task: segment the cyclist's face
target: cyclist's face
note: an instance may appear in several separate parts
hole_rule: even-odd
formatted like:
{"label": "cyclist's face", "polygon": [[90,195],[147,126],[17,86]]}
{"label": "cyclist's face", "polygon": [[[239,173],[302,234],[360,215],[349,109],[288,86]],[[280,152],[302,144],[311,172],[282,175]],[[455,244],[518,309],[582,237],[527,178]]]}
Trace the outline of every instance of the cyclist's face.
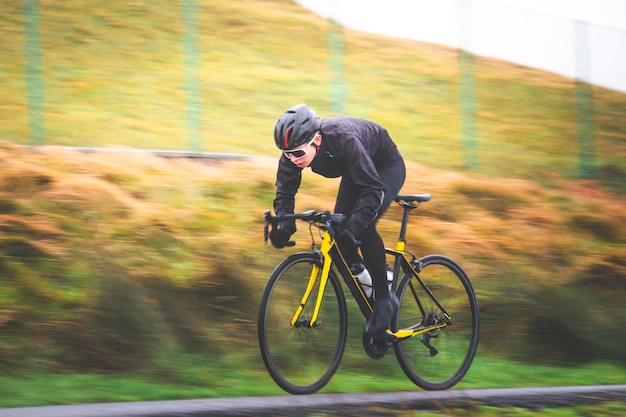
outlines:
{"label": "cyclist's face", "polygon": [[310,142],[298,149],[302,149],[305,153],[300,157],[296,157],[291,154],[287,153],[285,155],[289,160],[300,168],[304,168],[309,166],[315,157],[317,152],[317,148],[321,142],[321,135],[317,134],[314,139],[314,140]]}

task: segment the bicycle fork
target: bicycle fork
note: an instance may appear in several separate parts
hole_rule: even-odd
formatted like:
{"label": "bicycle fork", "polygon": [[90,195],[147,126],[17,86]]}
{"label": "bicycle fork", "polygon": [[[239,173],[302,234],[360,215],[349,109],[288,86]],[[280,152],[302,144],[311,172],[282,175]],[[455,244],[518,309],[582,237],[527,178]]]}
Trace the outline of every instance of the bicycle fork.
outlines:
{"label": "bicycle fork", "polygon": [[[318,325],[317,321],[321,306],[324,292],[328,283],[330,269],[332,264],[329,253],[329,250],[332,245],[330,236],[327,231],[324,235],[322,244],[319,253],[321,259],[312,266],[311,273],[307,287],[300,303],[291,321],[291,327],[306,327],[311,328]],[[300,319],[300,316],[310,297],[317,281],[320,271],[320,264],[322,265],[321,270],[320,283],[316,300],[312,316],[310,320]]]}
{"label": "bicycle fork", "polygon": [[[339,254],[334,241],[327,230],[323,237],[322,243],[319,249],[314,249],[315,253],[319,256],[319,260],[312,266],[310,275],[306,290],[296,311],[291,321],[291,325],[295,327],[306,327],[311,328],[321,324],[318,320],[324,294],[326,288],[328,283],[331,266],[333,265],[333,256],[337,256],[337,261],[344,258]],[[362,288],[358,282],[357,278],[352,275],[344,261],[342,265],[336,264],[338,268],[346,269],[340,272],[365,317],[368,318],[372,310],[372,306],[364,293]],[[319,287],[312,316],[310,320],[302,319],[300,317],[314,290],[319,276]],[[347,275],[351,276],[351,282],[348,280]]]}

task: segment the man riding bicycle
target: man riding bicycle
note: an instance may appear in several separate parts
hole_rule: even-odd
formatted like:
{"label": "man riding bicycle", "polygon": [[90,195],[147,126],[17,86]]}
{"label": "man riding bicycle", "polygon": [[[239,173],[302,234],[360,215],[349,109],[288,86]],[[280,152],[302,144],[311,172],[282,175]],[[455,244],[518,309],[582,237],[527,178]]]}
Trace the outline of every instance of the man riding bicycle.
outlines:
{"label": "man riding bicycle", "polygon": [[[394,293],[389,291],[387,284],[386,259],[384,243],[376,229],[377,221],[388,208],[403,185],[406,174],[405,164],[401,155],[386,129],[373,122],[354,117],[338,117],[323,119],[303,103],[288,109],[275,124],[274,137],[277,147],[283,151],[278,165],[274,209],[277,215],[290,214],[294,212],[296,194],[300,186],[302,170],[308,167],[314,172],[328,178],[342,177],[333,212],[348,215],[345,225],[337,234],[336,239],[349,265],[362,262],[357,247],[359,242],[363,262],[371,275],[376,300],[373,313],[365,327],[365,332],[372,337],[381,337],[388,328],[399,303]],[[295,220],[283,222],[269,234],[270,240],[276,248],[285,248],[296,229]]]}

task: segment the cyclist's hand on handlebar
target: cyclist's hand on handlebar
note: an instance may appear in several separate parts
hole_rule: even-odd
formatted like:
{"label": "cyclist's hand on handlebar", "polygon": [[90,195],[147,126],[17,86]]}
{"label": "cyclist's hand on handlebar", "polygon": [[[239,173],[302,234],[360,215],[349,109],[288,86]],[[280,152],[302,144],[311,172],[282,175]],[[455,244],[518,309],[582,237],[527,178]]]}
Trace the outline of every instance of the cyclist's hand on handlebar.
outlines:
{"label": "cyclist's hand on handlebar", "polygon": [[284,229],[278,228],[280,229],[273,229],[269,234],[269,238],[271,242],[274,247],[280,249],[286,246],[292,246],[296,243],[290,241],[291,233]]}
{"label": "cyclist's hand on handlebar", "polygon": [[350,248],[354,246],[360,246],[361,242],[357,240],[352,231],[348,228],[341,228],[336,236],[336,240],[340,247],[346,248]]}

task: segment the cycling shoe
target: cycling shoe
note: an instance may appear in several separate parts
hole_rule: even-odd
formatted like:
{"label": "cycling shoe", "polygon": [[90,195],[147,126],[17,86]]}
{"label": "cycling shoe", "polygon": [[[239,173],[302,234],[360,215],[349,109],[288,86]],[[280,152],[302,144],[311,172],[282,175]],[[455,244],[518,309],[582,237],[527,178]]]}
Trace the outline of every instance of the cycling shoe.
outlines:
{"label": "cycling shoe", "polygon": [[391,328],[391,322],[398,310],[399,302],[395,294],[390,293],[388,297],[377,299],[374,307],[374,311],[364,329],[366,335],[380,339],[385,339],[385,331]]}

